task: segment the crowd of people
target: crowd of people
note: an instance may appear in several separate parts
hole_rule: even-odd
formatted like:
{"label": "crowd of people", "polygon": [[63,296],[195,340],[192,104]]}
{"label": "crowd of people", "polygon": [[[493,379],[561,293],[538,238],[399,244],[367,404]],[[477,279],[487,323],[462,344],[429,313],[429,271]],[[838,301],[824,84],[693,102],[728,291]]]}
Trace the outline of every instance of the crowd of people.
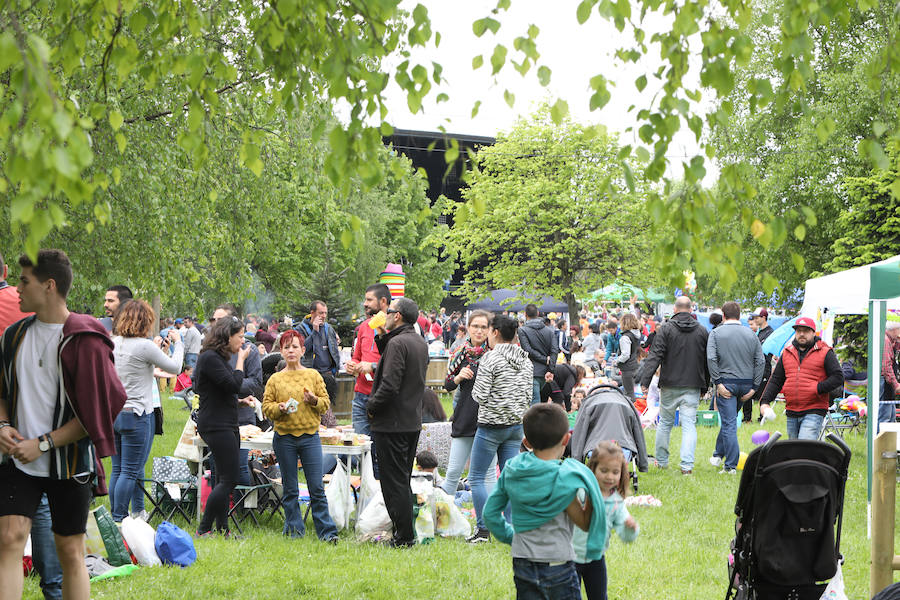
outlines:
{"label": "crowd of people", "polygon": [[[394,531],[387,545],[401,549],[416,543],[410,481],[423,422],[447,419],[441,404],[425,380],[430,356],[449,354],[443,388],[453,396],[447,476],[437,482],[448,495],[456,493],[467,464],[476,521],[469,543],[488,543],[492,537],[511,544],[515,586],[520,597],[579,597],[582,581],[590,598],[606,598],[605,553],[612,529],[626,542],[635,539],[639,528],[622,503],[628,492],[627,460],[644,446],[639,442],[578,441],[577,460],[559,460],[572,452],[571,433],[590,381],[620,388],[625,405],[658,401],[655,465],[667,469],[669,437],[677,411],[682,429],[680,472],[693,474],[697,409],[706,394],[722,421],[710,463],[733,475],[738,461],[737,419],[752,420],[755,402],[761,419],[775,418],[771,405],[783,393],[789,438],[818,439],[833,391],[843,383],[843,372],[833,350],[816,335],[816,322],[804,316],[794,323],[795,338],[778,358],[763,353],[761,343],[772,333],[765,308],[751,314],[749,329],[741,324],[740,306],[727,301],[710,332],[697,321],[692,300],[680,296],[666,321],[633,307],[580,315],[576,325],[529,304],[521,314],[423,312],[412,299],[392,296],[386,284],[369,285],[362,300],[366,318],[356,328],[349,360],[342,358],[341,342],[323,301],[313,301],[305,318],[292,322],[242,317],[233,304],[219,304],[205,325],[190,317],[162,320],[159,335],[151,335],[159,317],[125,285],[110,286],[105,294],[103,319],[68,311],[66,297],[72,282],[72,267],[62,250],[41,250],[35,262],[22,255],[18,290],[0,280],[2,395],[0,403],[0,486],[0,576],[10,597],[22,596],[21,555],[30,532],[45,597],[89,598],[89,584],[84,563],[84,533],[92,498],[108,493],[113,521],[145,517],[142,477],[160,421],[160,391],[181,395],[193,408],[198,433],[211,452],[214,484],[195,534],[200,538],[219,533],[232,538],[226,514],[236,485],[249,481],[247,452],[240,448],[239,426],[264,421],[274,429],[272,447],[279,465],[303,465],[317,538],[327,543],[339,542],[321,480],[329,469],[319,436],[320,427],[333,425],[339,371],[355,377],[351,416],[354,432],[371,436],[375,470]],[[307,532],[298,499],[298,471],[283,467],[284,534],[295,538]],[[899,327],[889,326],[883,375],[888,393],[900,392],[896,363]],[[434,469],[434,456],[420,455],[421,467]],[[112,456],[108,482],[99,459]]]}

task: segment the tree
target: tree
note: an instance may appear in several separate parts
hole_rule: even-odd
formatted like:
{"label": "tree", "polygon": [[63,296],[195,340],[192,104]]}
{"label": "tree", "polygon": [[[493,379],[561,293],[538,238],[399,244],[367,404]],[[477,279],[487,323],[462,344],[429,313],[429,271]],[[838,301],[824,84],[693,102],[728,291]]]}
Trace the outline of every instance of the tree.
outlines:
{"label": "tree", "polygon": [[739,170],[744,181],[754,189],[754,194],[738,194],[723,188],[718,191],[729,196],[738,207],[764,222],[776,215],[784,220],[785,229],[772,228],[770,236],[759,235],[760,244],[753,244],[753,233],[742,228],[740,216],[731,219],[724,228],[717,217],[708,235],[741,239],[743,259],[736,283],[730,291],[734,295],[754,296],[763,287],[762,277],[768,272],[778,283],[781,298],[802,287],[807,275],[806,264],[815,269],[833,259],[832,242],[842,234],[837,218],[850,205],[844,178],[868,174],[871,164],[857,153],[857,142],[865,138],[875,122],[891,130],[899,123],[896,107],[900,101],[900,76],[886,72],[876,86],[870,86],[873,75],[879,72],[879,50],[890,42],[894,20],[889,16],[894,5],[883,2],[867,13],[853,10],[847,27],[811,30],[811,75],[792,103],[772,103],[754,109],[752,89],[762,81],[779,81],[780,75],[771,44],[789,16],[782,3],[770,0],[754,4],[754,14],[746,33],[759,50],[746,65],[735,68],[735,86],[720,103],[732,108],[729,118],[713,127],[711,143],[723,168]]}
{"label": "tree", "polygon": [[[468,203],[454,205],[450,211],[455,221],[448,236],[448,247],[466,267],[474,267],[461,292],[473,299],[495,288],[518,288],[523,294],[543,292],[567,301],[571,322],[578,322],[576,301],[590,290],[621,278],[637,283],[647,282],[651,242],[646,234],[648,224],[640,191],[630,192],[625,181],[633,175],[623,170],[616,158],[620,149],[614,136],[601,127],[585,127],[567,120],[560,126],[553,125],[546,105],[528,120],[518,122],[511,132],[500,136],[494,145],[481,149],[474,157],[475,168],[470,187],[462,192]],[[646,187],[640,180],[634,184],[638,191]]]}

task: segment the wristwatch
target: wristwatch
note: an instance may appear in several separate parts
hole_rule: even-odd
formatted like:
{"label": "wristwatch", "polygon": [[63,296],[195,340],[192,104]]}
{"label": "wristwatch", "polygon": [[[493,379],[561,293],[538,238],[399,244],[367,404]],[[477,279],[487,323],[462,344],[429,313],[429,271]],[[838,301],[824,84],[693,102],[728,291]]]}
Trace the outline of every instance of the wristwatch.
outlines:
{"label": "wristwatch", "polygon": [[39,449],[42,453],[49,451],[51,447],[51,443],[48,435],[43,435],[39,440]]}

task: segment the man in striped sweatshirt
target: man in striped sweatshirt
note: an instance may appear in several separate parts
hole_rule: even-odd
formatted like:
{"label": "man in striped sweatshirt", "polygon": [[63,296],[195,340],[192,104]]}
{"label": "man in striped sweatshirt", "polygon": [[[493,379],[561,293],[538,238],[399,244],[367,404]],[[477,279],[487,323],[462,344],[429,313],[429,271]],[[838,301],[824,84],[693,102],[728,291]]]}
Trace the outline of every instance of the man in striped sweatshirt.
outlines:
{"label": "man in striped sweatshirt", "polygon": [[485,475],[495,455],[501,470],[506,461],[517,455],[523,438],[522,417],[531,404],[533,365],[527,353],[514,343],[518,327],[517,321],[504,315],[497,315],[491,321],[487,340],[491,349],[481,360],[471,395],[479,406],[478,425],[472,447],[469,476],[476,513],[477,529],[467,541],[474,543],[489,541],[490,537],[483,518],[483,509],[488,493],[485,483]]}

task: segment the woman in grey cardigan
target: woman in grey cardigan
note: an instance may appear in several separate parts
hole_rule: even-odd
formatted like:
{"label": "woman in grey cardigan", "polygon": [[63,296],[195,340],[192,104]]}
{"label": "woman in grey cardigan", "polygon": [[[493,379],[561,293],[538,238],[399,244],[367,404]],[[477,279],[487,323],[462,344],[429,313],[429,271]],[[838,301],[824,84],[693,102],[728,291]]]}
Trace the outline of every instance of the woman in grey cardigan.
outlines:
{"label": "woman in grey cardigan", "polygon": [[[116,371],[126,391],[127,399],[114,424],[116,454],[111,457],[112,467],[109,489],[111,511],[114,521],[121,522],[128,513],[129,504],[136,515],[143,516],[143,495],[135,483],[143,477],[146,462],[150,453],[155,428],[153,406],[154,366],[170,373],[179,373],[183,364],[184,347],[181,337],[173,327],[166,340],[159,338],[152,342],[149,338],[152,324],[156,321],[156,314],[145,300],[133,299],[120,307],[113,325],[114,354]],[[167,352],[169,345],[175,345],[171,358]]]}

